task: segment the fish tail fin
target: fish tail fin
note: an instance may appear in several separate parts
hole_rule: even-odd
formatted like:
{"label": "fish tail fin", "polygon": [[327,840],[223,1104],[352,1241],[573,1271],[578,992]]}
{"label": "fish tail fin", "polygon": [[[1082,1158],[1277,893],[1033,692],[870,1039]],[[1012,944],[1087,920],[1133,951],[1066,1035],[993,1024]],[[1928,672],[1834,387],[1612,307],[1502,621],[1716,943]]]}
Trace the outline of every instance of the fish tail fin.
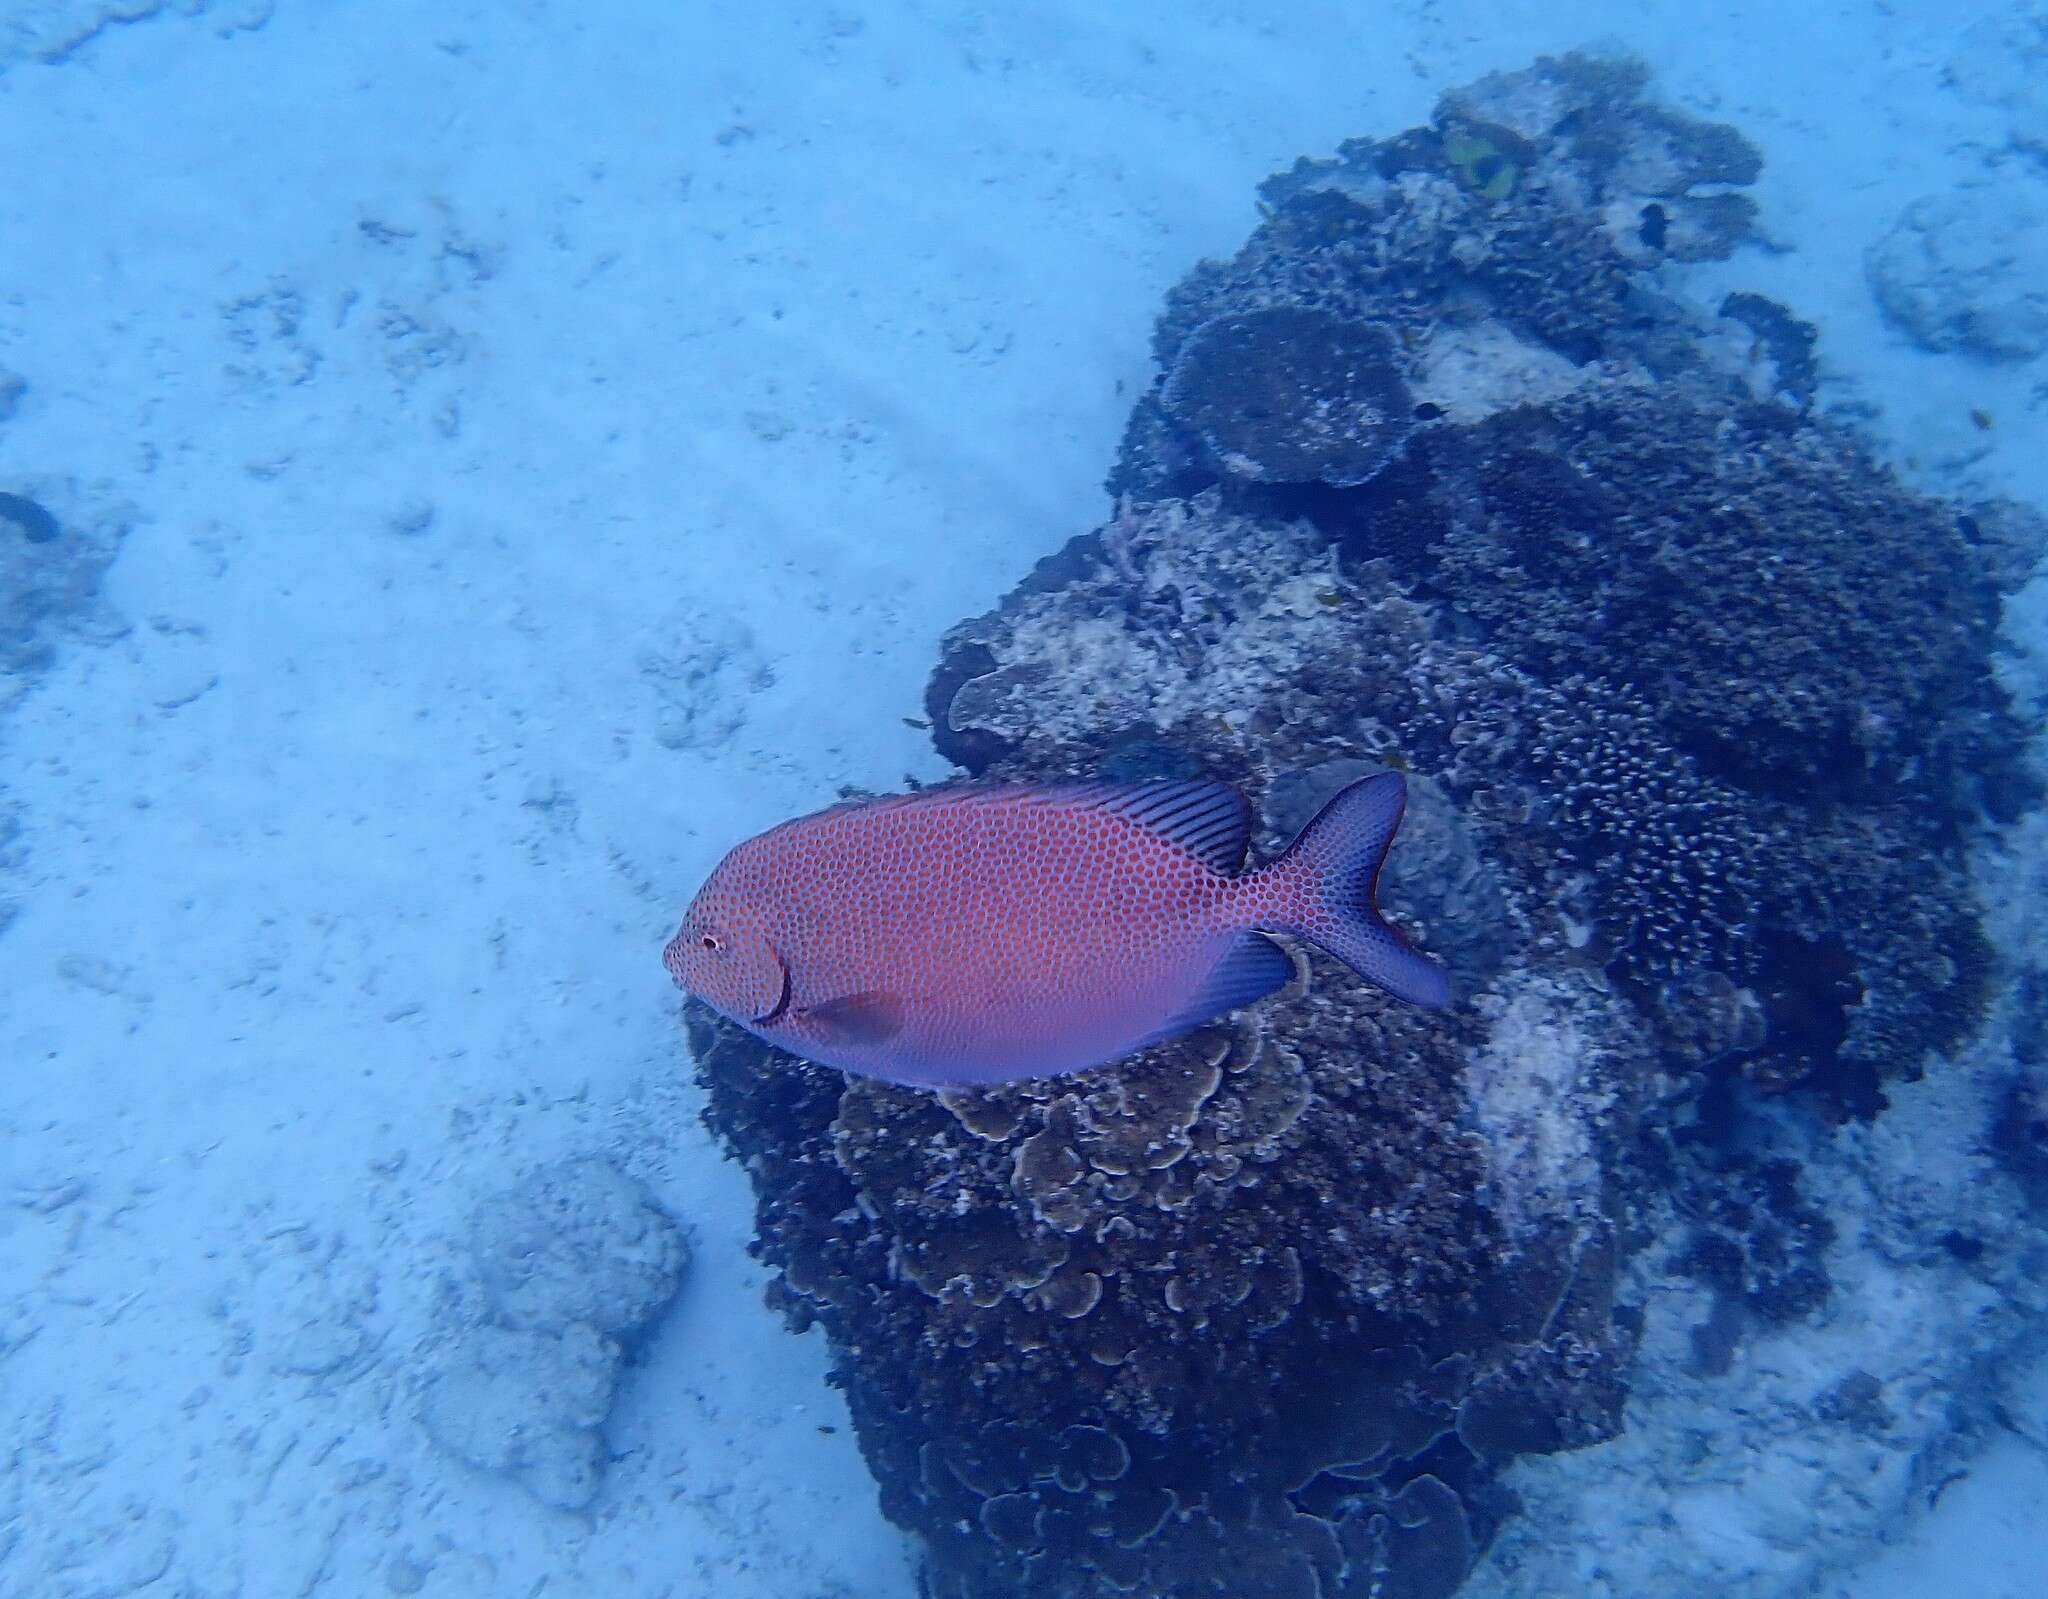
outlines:
{"label": "fish tail fin", "polygon": [[1419,1005],[1439,1008],[1449,1001],[1450,989],[1446,974],[1383,920],[1376,906],[1377,881],[1384,858],[1403,818],[1406,799],[1405,781],[1398,773],[1388,772],[1350,784],[1328,802],[1269,871],[1286,883],[1299,909],[1299,921],[1280,930],[1306,937],[1369,981],[1400,998]]}

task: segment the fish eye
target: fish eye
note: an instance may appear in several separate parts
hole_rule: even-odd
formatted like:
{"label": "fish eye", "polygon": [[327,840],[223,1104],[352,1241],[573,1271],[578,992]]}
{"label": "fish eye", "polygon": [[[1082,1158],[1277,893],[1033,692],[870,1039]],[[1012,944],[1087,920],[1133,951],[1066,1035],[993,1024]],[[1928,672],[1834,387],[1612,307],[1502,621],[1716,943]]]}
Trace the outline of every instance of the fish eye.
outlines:
{"label": "fish eye", "polygon": [[701,947],[708,951],[717,951],[722,947],[720,941],[716,936],[706,933],[700,937]]}

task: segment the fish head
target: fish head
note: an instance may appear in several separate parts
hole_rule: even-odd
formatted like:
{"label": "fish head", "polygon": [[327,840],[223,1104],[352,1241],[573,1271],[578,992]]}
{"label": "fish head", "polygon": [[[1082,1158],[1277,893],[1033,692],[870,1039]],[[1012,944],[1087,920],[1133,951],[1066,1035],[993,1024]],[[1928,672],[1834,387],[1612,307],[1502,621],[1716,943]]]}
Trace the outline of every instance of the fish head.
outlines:
{"label": "fish head", "polygon": [[761,927],[745,909],[706,892],[690,907],[678,932],[664,949],[664,964],[679,988],[742,1024],[774,1021],[788,1005],[790,980],[787,965]]}

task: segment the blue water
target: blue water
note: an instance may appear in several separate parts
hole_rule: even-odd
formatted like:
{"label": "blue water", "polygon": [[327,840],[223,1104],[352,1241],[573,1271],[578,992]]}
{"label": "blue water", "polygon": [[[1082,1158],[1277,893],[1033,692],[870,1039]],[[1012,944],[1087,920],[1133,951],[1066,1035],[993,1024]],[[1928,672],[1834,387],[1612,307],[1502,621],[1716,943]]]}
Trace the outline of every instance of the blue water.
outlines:
{"label": "blue water", "polygon": [[[0,1535],[0,1599],[119,1595],[1039,1595],[2032,1594],[2047,1500],[2039,728],[2048,688],[2039,437],[2048,331],[2048,18],[2037,3],[1495,5],[611,7],[49,0],[0,8]],[[735,842],[839,799],[976,777],[1217,778],[1247,791],[1264,860],[1344,781],[1392,766],[1412,794],[1382,903],[1452,974],[1449,1011],[1396,1009],[1329,965],[1221,1030],[1095,1074],[946,1099],[839,1079],[679,1014],[659,953],[698,884]],[[1647,73],[1535,64],[1583,48]]]}

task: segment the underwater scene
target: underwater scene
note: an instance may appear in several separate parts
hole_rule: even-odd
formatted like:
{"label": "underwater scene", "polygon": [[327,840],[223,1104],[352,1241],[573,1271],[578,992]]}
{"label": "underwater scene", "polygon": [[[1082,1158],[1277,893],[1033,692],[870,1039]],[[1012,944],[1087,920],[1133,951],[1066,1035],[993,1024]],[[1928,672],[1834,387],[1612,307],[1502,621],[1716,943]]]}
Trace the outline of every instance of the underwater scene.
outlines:
{"label": "underwater scene", "polygon": [[0,0],[0,1599],[1664,1599],[2035,1599],[2048,1568],[2048,8],[2044,0],[1274,0],[466,3],[407,0]]}

